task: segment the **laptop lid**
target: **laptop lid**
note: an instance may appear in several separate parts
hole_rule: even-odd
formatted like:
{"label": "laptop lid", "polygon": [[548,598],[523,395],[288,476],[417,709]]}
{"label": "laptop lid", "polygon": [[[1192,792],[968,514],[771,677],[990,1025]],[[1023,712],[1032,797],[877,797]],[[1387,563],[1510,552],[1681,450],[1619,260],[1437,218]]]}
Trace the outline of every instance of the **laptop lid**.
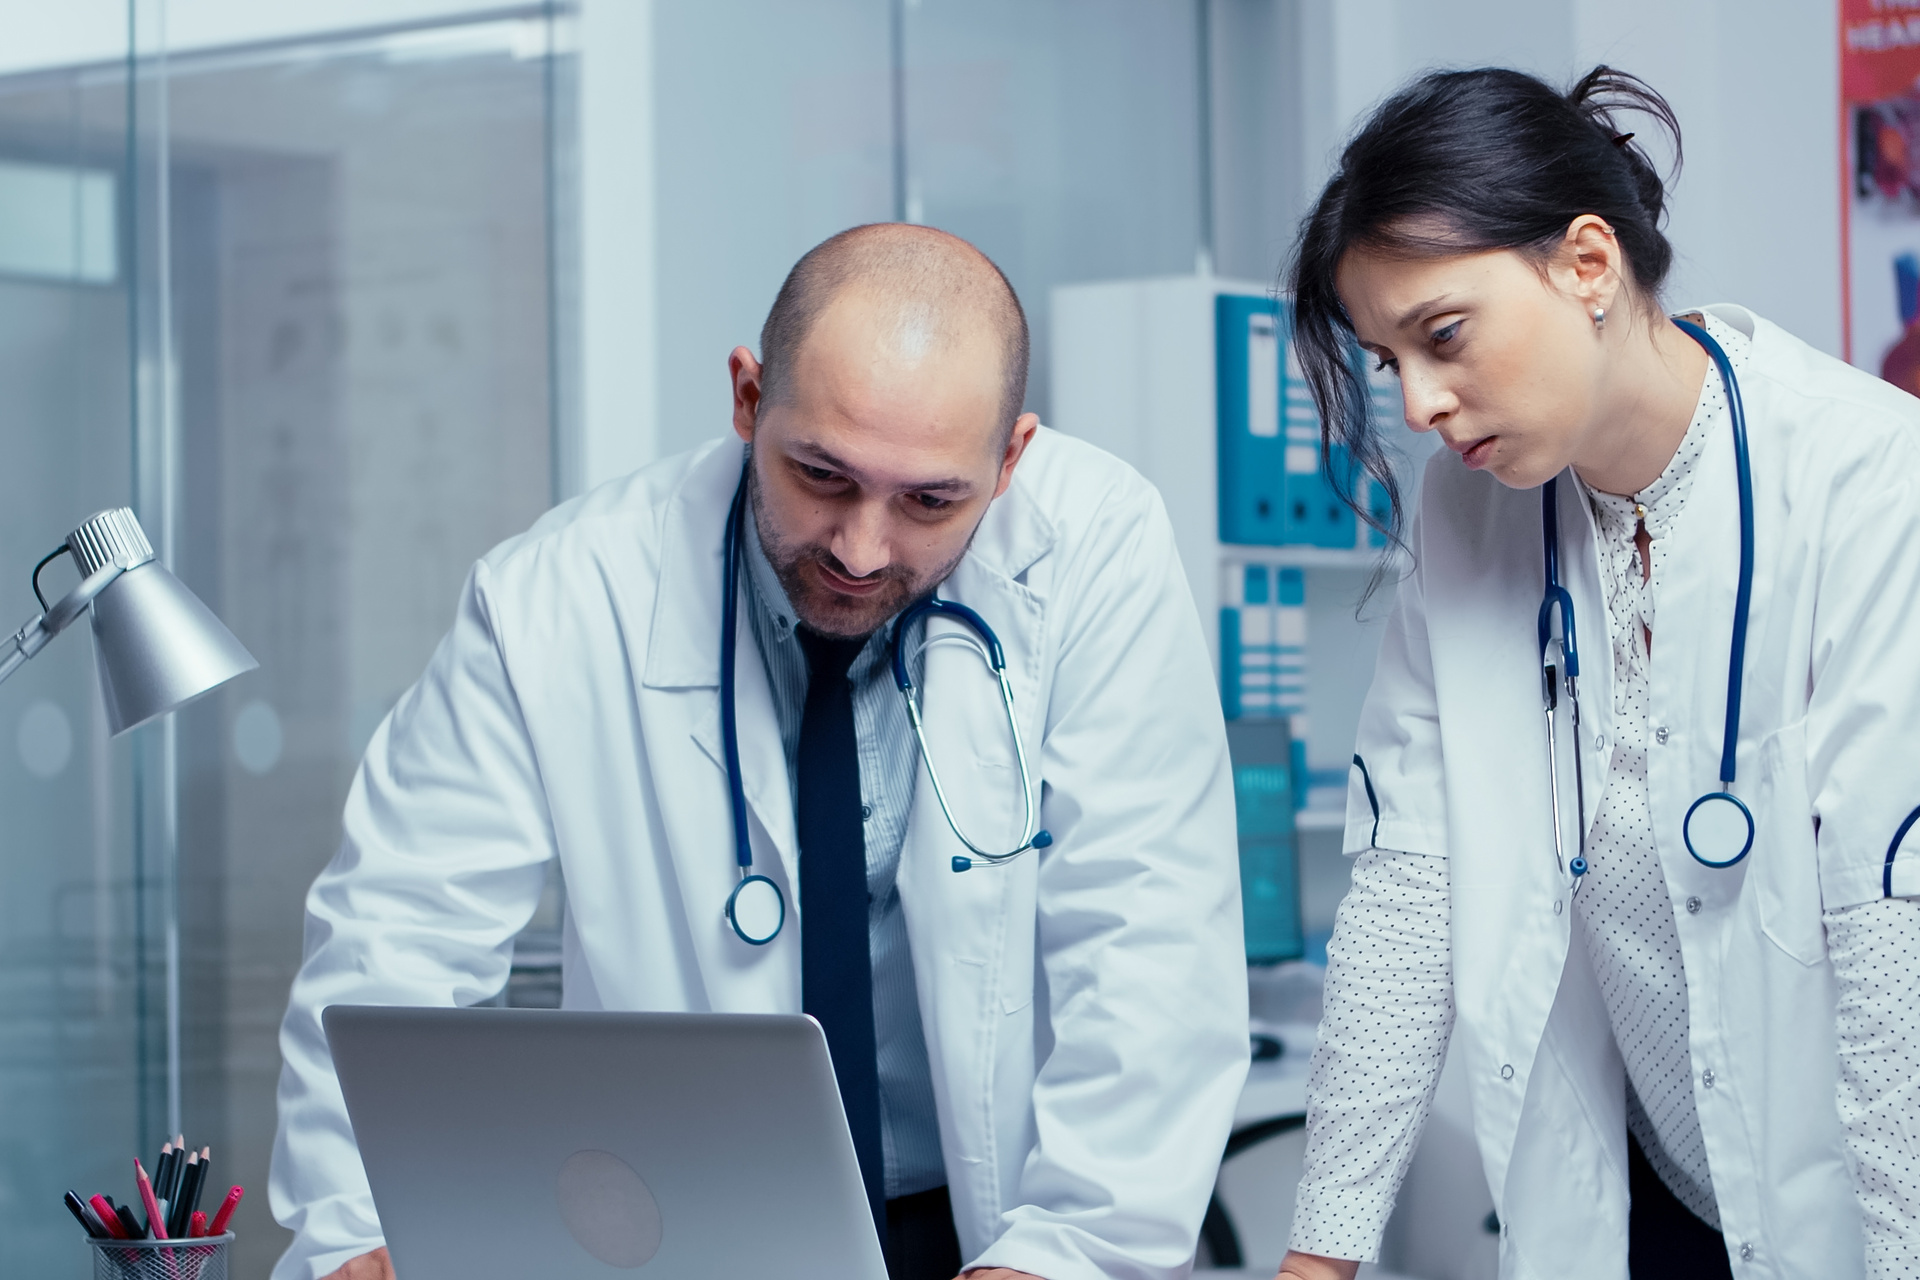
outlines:
{"label": "laptop lid", "polygon": [[795,1274],[886,1280],[886,1272],[822,1031],[804,1016],[333,1006],[322,1015],[352,1125],[396,1272],[410,1280],[470,1280],[486,1276],[605,1277],[610,1267],[678,1278]]}

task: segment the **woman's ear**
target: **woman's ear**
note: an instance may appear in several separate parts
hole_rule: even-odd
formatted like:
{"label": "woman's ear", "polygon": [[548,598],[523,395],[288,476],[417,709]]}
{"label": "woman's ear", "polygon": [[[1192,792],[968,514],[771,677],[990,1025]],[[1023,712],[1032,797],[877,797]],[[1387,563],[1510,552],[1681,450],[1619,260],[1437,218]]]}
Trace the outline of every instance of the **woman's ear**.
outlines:
{"label": "woman's ear", "polygon": [[1570,223],[1549,271],[1561,292],[1576,300],[1588,311],[1611,311],[1622,290],[1624,280],[1623,257],[1612,227],[1597,215],[1583,214]]}

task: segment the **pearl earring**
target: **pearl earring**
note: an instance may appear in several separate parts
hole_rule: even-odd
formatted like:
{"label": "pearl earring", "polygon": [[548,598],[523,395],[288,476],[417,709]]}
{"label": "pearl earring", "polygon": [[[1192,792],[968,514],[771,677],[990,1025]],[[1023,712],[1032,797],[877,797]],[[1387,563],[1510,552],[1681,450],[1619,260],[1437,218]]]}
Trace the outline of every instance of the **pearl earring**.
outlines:
{"label": "pearl earring", "polygon": [[1603,330],[1606,317],[1606,311],[1602,308],[1596,306],[1591,313],[1593,322],[1596,330]]}

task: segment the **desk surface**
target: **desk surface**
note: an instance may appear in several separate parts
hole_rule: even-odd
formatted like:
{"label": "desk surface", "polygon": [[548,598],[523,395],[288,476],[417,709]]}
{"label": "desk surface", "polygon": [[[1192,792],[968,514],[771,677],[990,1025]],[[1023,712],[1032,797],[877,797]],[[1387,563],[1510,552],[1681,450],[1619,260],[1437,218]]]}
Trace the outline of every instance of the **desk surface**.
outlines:
{"label": "desk surface", "polygon": [[1285,1050],[1278,1059],[1252,1064],[1235,1112],[1236,1127],[1284,1115],[1304,1113],[1306,1105],[1306,1085],[1311,1054],[1314,1043],[1314,1027],[1279,1027]]}

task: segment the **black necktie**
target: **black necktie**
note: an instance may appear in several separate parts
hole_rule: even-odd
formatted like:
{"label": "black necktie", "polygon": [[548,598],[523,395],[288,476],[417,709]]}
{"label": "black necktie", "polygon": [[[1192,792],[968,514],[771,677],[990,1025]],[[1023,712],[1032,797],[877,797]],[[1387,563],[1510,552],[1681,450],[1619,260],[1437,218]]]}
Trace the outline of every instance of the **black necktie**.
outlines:
{"label": "black necktie", "polygon": [[885,1243],[885,1196],[868,920],[868,897],[857,742],[848,669],[867,641],[829,638],[802,628],[796,633],[809,662],[809,682],[797,752],[797,829],[800,859],[803,1007],[824,1029],[876,1227]]}

